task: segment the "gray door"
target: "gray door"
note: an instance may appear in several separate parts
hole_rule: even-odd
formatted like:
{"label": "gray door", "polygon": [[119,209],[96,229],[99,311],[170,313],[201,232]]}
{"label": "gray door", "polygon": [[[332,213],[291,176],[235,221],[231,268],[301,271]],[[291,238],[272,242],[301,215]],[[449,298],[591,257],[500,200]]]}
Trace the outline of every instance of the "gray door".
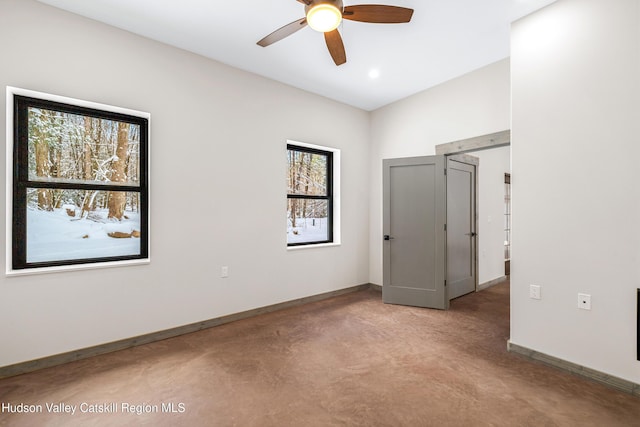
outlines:
{"label": "gray door", "polygon": [[447,279],[449,300],[476,290],[476,214],[475,210],[476,202],[476,165],[470,163],[470,159],[460,156],[457,161],[455,156],[447,159]]}
{"label": "gray door", "polygon": [[449,299],[445,288],[446,244],[445,236],[446,202],[445,160],[444,155],[412,158],[383,160],[383,272],[383,302],[389,303],[441,309],[448,309]]}

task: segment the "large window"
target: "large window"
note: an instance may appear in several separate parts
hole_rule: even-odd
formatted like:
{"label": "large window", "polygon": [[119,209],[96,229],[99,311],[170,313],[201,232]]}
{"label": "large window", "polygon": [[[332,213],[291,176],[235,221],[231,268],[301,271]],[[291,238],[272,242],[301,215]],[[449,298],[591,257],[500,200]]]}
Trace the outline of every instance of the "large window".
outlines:
{"label": "large window", "polygon": [[147,170],[148,116],[127,114],[107,109],[100,109],[13,93],[13,147],[11,168],[13,185],[11,223],[11,269],[18,270],[106,262],[148,259],[148,174]]}
{"label": "large window", "polygon": [[288,190],[287,195],[287,242],[289,246],[295,246],[334,242],[334,179],[333,175],[334,159],[334,152],[307,146],[288,144],[287,149],[288,168],[287,183]]}

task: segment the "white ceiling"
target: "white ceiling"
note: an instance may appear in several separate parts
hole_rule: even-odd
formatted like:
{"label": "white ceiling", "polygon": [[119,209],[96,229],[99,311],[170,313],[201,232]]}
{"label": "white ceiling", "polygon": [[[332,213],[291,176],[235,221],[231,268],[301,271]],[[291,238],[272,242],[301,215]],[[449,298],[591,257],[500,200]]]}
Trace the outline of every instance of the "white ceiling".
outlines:
{"label": "white ceiling", "polygon": [[[344,1],[345,5],[378,3],[414,8],[412,22],[404,24],[374,24],[344,21],[340,28],[347,55],[347,63],[338,67],[333,62],[328,52],[322,35],[307,27],[264,49],[255,42],[278,28],[304,16],[304,5],[294,0],[37,0],[44,3],[76,13],[216,60],[365,110],[372,110],[509,56],[510,23],[556,0],[432,0]],[[370,70],[378,70],[379,78],[369,78]]]}

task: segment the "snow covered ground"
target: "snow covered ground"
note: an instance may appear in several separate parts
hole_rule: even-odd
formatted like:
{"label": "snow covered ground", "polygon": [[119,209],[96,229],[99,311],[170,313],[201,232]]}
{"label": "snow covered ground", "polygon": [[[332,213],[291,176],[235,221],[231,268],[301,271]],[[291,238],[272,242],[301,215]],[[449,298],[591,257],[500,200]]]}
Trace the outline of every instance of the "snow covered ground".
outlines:
{"label": "snow covered ground", "polygon": [[318,218],[314,219],[308,218],[306,219],[298,219],[296,222],[296,228],[288,227],[287,234],[287,243],[304,243],[320,241],[327,241],[327,218]]}
{"label": "snow covered ground", "polygon": [[133,230],[140,230],[139,213],[125,212],[128,219],[124,219],[120,222],[107,219],[108,210],[91,212],[91,216],[99,218],[101,222],[89,219],[77,219],[68,215],[64,207],[50,212],[34,209],[27,209],[27,262],[44,262],[49,261],[132,255],[140,255],[140,238],[110,238],[107,233],[116,231],[129,233]]}

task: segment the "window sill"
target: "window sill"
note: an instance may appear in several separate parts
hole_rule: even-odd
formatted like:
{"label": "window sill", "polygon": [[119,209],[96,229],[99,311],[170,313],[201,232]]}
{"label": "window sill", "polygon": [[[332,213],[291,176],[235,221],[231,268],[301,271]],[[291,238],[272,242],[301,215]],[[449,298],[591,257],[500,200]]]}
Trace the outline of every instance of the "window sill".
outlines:
{"label": "window sill", "polygon": [[291,246],[287,246],[287,251],[291,251],[307,249],[319,248],[332,247],[340,246],[342,244],[339,242],[333,242],[331,243],[311,244],[307,245]]}
{"label": "window sill", "polygon": [[30,275],[64,272],[105,268],[122,267],[138,265],[150,264],[150,258],[142,259],[107,262],[93,263],[58,266],[53,267],[31,268],[15,270],[6,270],[6,277],[14,277]]}

